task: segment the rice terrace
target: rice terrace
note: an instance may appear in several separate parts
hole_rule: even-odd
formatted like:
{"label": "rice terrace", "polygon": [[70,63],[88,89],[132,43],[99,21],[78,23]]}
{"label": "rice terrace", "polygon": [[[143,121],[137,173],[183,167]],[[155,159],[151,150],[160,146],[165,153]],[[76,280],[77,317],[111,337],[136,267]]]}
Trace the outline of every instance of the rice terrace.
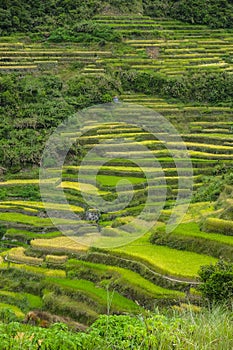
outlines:
{"label": "rice terrace", "polygon": [[41,1],[10,0],[0,2],[0,273],[0,350],[17,349],[85,349],[136,349],[233,350],[233,88],[233,4],[231,0],[164,0],[86,0],[55,0]]}

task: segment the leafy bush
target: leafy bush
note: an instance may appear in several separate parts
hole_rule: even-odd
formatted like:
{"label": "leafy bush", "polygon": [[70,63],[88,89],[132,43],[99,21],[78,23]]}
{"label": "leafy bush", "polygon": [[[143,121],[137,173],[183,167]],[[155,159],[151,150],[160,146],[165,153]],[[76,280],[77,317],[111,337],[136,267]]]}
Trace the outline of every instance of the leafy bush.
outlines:
{"label": "leafy bush", "polygon": [[4,225],[0,224],[0,239],[4,236],[7,230],[7,227]]}
{"label": "leafy bush", "polygon": [[[0,76],[0,94],[1,112],[4,116],[0,122],[0,164],[8,168],[11,167],[11,171],[19,171],[22,166],[28,166],[31,164],[35,164],[39,165],[44,143],[46,138],[49,134],[51,128],[56,127],[67,115],[71,115],[74,111],[74,108],[62,99],[60,97],[63,90],[61,80],[57,76],[49,75],[32,76],[30,75],[20,76],[16,74],[10,74],[8,75]],[[3,192],[0,196],[4,196]]]}
{"label": "leafy bush", "polygon": [[98,42],[102,44],[106,42],[118,42],[122,39],[119,33],[108,26],[90,21],[84,21],[86,22],[77,23],[73,26],[64,28],[65,27],[60,27],[54,30],[50,35],[48,39],[49,41],[56,42],[70,41],[75,42]]}
{"label": "leafy bush", "polygon": [[87,0],[84,2],[81,0],[49,0],[45,2],[42,2],[38,0],[32,1],[23,0],[21,1],[10,0],[0,5],[0,34],[7,35],[17,32],[32,32],[36,33],[40,32],[46,35],[49,31],[59,27],[84,20],[91,19],[97,14],[106,9],[112,12],[121,12],[135,13],[142,12],[142,2],[139,0],[105,0],[104,2],[99,0]]}
{"label": "leafy bush", "polygon": [[203,185],[195,192],[193,197],[192,202],[200,202],[205,201],[207,202],[212,201],[216,201],[218,198],[224,186],[224,182],[220,179],[215,177],[209,178],[211,177],[207,177],[203,178]]}
{"label": "leafy bush", "polygon": [[117,11],[119,14],[119,12],[132,14],[133,13],[138,13],[143,11],[142,6],[142,1],[140,0],[107,0],[106,3],[108,3],[110,5],[110,9]]}
{"label": "leafy bush", "polygon": [[170,12],[170,5],[169,0],[143,0],[143,4],[144,12],[145,14],[154,17],[162,17],[169,16]]}
{"label": "leafy bush", "polygon": [[208,265],[202,266],[199,272],[200,279],[202,283],[199,288],[204,298],[208,300],[212,304],[215,302],[227,303],[228,305],[232,306],[233,294],[233,263],[228,262],[221,259],[216,265]]}
{"label": "leafy bush", "polygon": [[93,16],[106,10],[111,13],[143,13],[150,16],[159,17],[171,17],[195,24],[206,24],[212,27],[219,27],[232,28],[232,4],[231,0],[207,0],[204,7],[202,0],[142,0],[107,0],[103,1],[95,0],[87,0],[84,2],[80,0],[60,0],[42,2],[38,0],[32,1],[23,0],[19,1],[10,0],[1,5],[0,10],[0,34],[8,34],[16,32],[37,32],[48,33],[49,30],[72,23],[93,18]]}
{"label": "leafy bush", "polygon": [[[28,184],[22,185],[18,184],[20,185],[14,185],[16,186],[11,185],[4,188],[0,188],[0,198],[3,200],[11,199],[15,197],[18,198],[26,198],[30,200],[40,200],[39,186],[38,185],[34,185]],[[1,196],[2,194],[2,198]]]}
{"label": "leafy bush", "polygon": [[68,96],[72,96],[72,100],[70,99],[69,101],[74,103],[76,107],[82,108],[88,106],[92,104],[103,103],[112,101],[112,97],[118,93],[121,89],[120,82],[108,76],[91,77],[79,76],[78,77],[72,78],[68,81],[68,90],[67,92]]}
{"label": "leafy bush", "polygon": [[71,332],[66,325],[55,323],[47,329],[12,322],[8,324],[0,323],[0,340],[1,346],[5,349],[16,349],[20,348],[36,350],[39,348],[45,349],[64,350],[101,350],[105,350],[109,349],[122,350],[138,349],[145,350],[154,349],[167,350],[176,348],[179,349],[190,349],[223,350],[232,349],[233,345],[232,334],[232,314],[228,311],[221,308],[216,308],[194,312],[190,306],[186,311],[174,311],[173,315],[169,316],[158,313],[150,314],[146,317],[139,315],[138,317],[122,316],[102,316],[96,320],[87,333],[81,332]]}

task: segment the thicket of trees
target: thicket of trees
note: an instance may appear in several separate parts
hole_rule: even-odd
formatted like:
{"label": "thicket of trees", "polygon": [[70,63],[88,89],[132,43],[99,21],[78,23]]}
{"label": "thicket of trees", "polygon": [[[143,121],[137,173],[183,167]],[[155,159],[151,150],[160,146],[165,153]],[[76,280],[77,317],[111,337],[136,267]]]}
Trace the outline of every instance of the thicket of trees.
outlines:
{"label": "thicket of trees", "polygon": [[194,24],[205,24],[210,26],[214,28],[233,28],[233,1],[231,0],[183,0],[144,0],[144,8],[145,14],[156,17],[157,16],[167,16],[178,19],[182,21],[188,22]]}
{"label": "thicket of trees", "polygon": [[203,7],[203,0],[107,0],[103,1],[99,0],[49,0],[45,1],[33,0],[5,0],[0,2],[0,35],[5,35],[17,32],[45,32],[74,23],[92,18],[95,14],[108,11],[114,13],[143,13],[150,16],[168,16],[188,22],[198,24],[206,24],[212,27],[232,28],[233,24],[233,4],[232,0],[206,0]]}
{"label": "thicket of trees", "polygon": [[39,165],[44,143],[48,136],[57,125],[63,120],[81,108],[89,106],[93,104],[102,103],[111,101],[113,96],[119,92],[120,86],[119,82],[108,76],[94,77],[88,77],[82,76],[71,78],[64,84],[58,76],[50,75],[41,75],[39,76],[27,75],[23,77],[17,74],[0,75],[0,165],[16,171],[24,166],[31,165]]}
{"label": "thicket of trees", "polygon": [[87,20],[91,18],[95,15],[103,11],[110,10],[120,12],[142,12],[142,4],[141,0],[108,0],[104,1],[98,0],[48,0],[44,1],[34,0],[6,0],[0,2],[0,34],[8,34],[18,32],[30,32],[47,31],[73,23],[77,23],[83,20]]}
{"label": "thicket of trees", "polygon": [[217,73],[190,72],[183,76],[169,77],[155,73],[134,71],[134,69],[120,73],[124,90],[132,90],[136,92],[142,92],[148,94],[158,94],[166,97],[177,98],[185,102],[192,102],[211,103],[215,104],[223,102],[232,104],[233,90],[232,92],[233,76],[225,72]]}
{"label": "thicket of trees", "polygon": [[84,19],[90,19],[101,7],[101,1],[97,0],[87,0],[84,2],[81,0],[50,0],[46,1],[32,0],[8,0],[4,1],[1,1],[0,10],[0,26],[2,34],[18,32],[25,32],[47,30],[58,26],[62,26],[66,24]]}

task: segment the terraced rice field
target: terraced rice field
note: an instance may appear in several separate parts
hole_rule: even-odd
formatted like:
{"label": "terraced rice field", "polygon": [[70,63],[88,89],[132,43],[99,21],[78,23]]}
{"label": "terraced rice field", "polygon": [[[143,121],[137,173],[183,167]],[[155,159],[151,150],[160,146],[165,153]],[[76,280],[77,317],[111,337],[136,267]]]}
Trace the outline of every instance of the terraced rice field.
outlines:
{"label": "terraced rice field", "polygon": [[[217,260],[207,255],[203,255],[186,251],[181,251],[164,246],[159,246],[148,242],[148,237],[143,237],[138,240],[124,247],[118,248],[115,249],[115,252],[121,254],[126,257],[130,259],[135,259],[142,262],[146,265],[157,271],[169,276],[185,277],[189,279],[194,279],[201,265],[207,265],[211,263],[215,263]],[[180,275],[180,270],[182,272]]]}
{"label": "terraced rice field", "polygon": [[[90,135],[84,133],[89,129],[87,124],[82,130],[79,142],[84,154],[95,146],[99,146],[99,155],[82,168],[82,176],[78,177],[81,164],[70,164],[63,167],[62,181],[52,177],[46,182],[55,181],[58,192],[63,189],[69,205],[61,204],[59,195],[50,197],[47,206],[58,224],[72,231],[76,235],[64,236],[46,214],[44,205],[39,196],[39,179],[26,174],[0,182],[0,190],[4,198],[0,202],[0,227],[5,226],[4,238],[1,242],[0,273],[6,273],[15,283],[21,274],[28,274],[29,284],[25,285],[26,293],[31,287],[30,278],[35,279],[43,293],[34,297],[43,298],[43,305],[51,305],[62,313],[72,310],[75,319],[87,323],[96,318],[99,312],[106,312],[109,299],[113,292],[112,307],[114,312],[142,312],[141,305],[153,309],[155,299],[169,299],[171,303],[184,298],[184,293],[171,286],[165,286],[167,276],[184,291],[182,282],[194,283],[200,266],[216,262],[219,253],[230,256],[233,243],[232,237],[224,232],[227,221],[230,228],[231,220],[219,219],[211,203],[191,204],[188,212],[173,234],[182,242],[181,246],[174,246],[174,241],[150,242],[150,233],[167,222],[172,212],[178,192],[179,178],[184,186],[179,191],[184,201],[191,189],[186,186],[191,177],[182,154],[175,161],[168,149],[177,150],[180,146],[173,134],[167,136],[167,141],[157,139],[138,126],[113,123],[97,125]],[[106,50],[95,49],[76,44],[59,45],[54,44],[0,43],[0,72],[34,73],[52,71],[64,74],[76,63],[80,63],[79,74],[99,76],[105,72],[129,67],[141,71],[154,71],[170,76],[179,75],[192,70],[233,72],[233,63],[226,57],[233,54],[233,31],[208,29],[204,26],[194,26],[168,19],[155,19],[139,16],[97,16],[94,21],[108,25],[123,35],[125,44],[128,49],[126,55],[113,50],[107,44]],[[213,175],[218,167],[228,169],[233,159],[233,133],[232,108],[228,106],[185,105],[181,103],[168,101],[160,97],[126,92],[120,96],[120,101],[133,105],[142,105],[163,114],[176,126],[186,144],[193,166],[193,192],[203,185],[203,175]],[[109,237],[121,237],[120,226],[127,225],[126,235],[137,233],[150,222],[156,210],[160,212],[158,227],[151,228],[151,232],[135,241],[114,249],[102,250],[96,254],[72,238],[81,236],[92,239],[102,231]],[[114,208],[101,214],[98,220],[88,220],[87,213],[93,208],[85,202],[81,191],[93,198],[100,196],[109,205],[119,197],[119,203]],[[143,151],[134,151],[137,144],[147,147],[160,164],[165,175],[161,177],[160,170],[151,165],[151,157],[145,155]],[[12,306],[15,295],[6,295],[0,290],[0,297],[4,297],[5,303],[0,304],[0,308],[10,305],[15,313],[23,317],[25,311]],[[148,190],[152,193],[143,217],[138,222],[130,223],[144,210]],[[202,251],[192,242],[201,242],[214,247],[207,251]],[[94,180],[93,176],[101,159],[110,160],[102,165]],[[206,218],[206,229],[202,231],[196,222]],[[143,274],[143,268],[156,276],[156,281]],[[30,185],[36,198],[24,195]],[[129,198],[128,207],[122,209],[120,201]],[[76,214],[76,219],[66,216],[70,209]],[[176,163],[183,165],[178,177]],[[166,191],[164,208],[159,207],[164,198],[164,189]],[[79,135],[75,132],[68,135],[74,139]],[[123,139],[124,147],[118,152]],[[146,297],[151,302],[145,303]],[[125,114],[130,113],[126,107]],[[105,140],[113,140],[106,144]]]}
{"label": "terraced rice field", "polygon": [[[95,18],[98,23],[103,23],[112,27],[127,37],[126,42],[136,49],[136,53],[129,54],[121,62],[126,65],[130,64],[132,68],[144,71],[148,69],[160,72],[169,75],[180,75],[187,71],[198,69],[218,71],[223,70],[229,72],[233,72],[233,65],[227,61],[227,55],[231,55],[233,51],[233,31],[217,30],[210,29],[204,26],[194,26],[173,20],[156,18],[158,19],[145,18],[105,17],[100,16]],[[117,58],[111,59],[110,60],[114,65],[119,66],[121,61]],[[148,35],[152,38],[144,39],[139,38]]]}
{"label": "terraced rice field", "polygon": [[[82,167],[82,177],[78,180],[79,166],[65,166],[63,170],[63,181],[56,187],[64,189],[68,200],[73,204],[69,208],[54,201],[48,204],[50,209],[54,209],[55,217],[57,211],[65,213],[68,208],[80,215],[79,221],[56,218],[59,223],[65,225],[82,225],[81,233],[88,236],[90,232],[85,232],[85,213],[88,208],[82,198],[81,191],[93,196],[97,194],[108,200],[114,200],[116,196],[116,184],[118,193],[125,198],[132,198],[127,209],[119,210],[115,207],[115,211],[103,214],[99,224],[114,235],[118,234],[117,228],[120,216],[126,224],[134,216],[139,214],[143,208],[147,193],[148,181],[145,177],[143,170],[128,161],[126,155],[139,160],[144,166],[148,174],[152,174],[149,183],[150,189],[154,192],[149,203],[146,220],[150,220],[153,211],[160,202],[160,192],[166,188],[167,193],[165,209],[171,210],[178,192],[178,177],[173,158],[168,155],[167,147],[176,149],[179,145],[172,141],[167,143],[155,140],[146,131],[133,127],[122,125],[101,126],[96,128],[96,135],[90,136],[84,136],[80,138],[83,148],[87,150],[98,144],[99,140],[112,139],[116,141],[119,137],[125,141],[126,151],[122,150],[122,154],[120,159],[118,152],[114,153],[117,148],[117,143],[105,145],[101,145],[101,157],[116,158],[111,164],[102,166],[98,173],[95,184],[93,183],[92,172],[95,173],[95,160],[98,164],[99,159],[94,159],[92,164]],[[194,190],[200,186],[202,174],[211,174],[214,166],[223,161],[225,165],[232,160],[232,146],[228,145],[231,140],[230,134],[225,133],[233,124],[229,121],[221,121],[214,124],[214,133],[209,132],[213,129],[211,121],[197,121],[196,114],[190,124],[190,132],[182,135],[189,150],[193,165]],[[35,239],[30,241],[33,248],[52,253],[60,251],[59,247],[62,247],[62,253],[66,248],[75,253],[75,247],[69,247],[64,238],[39,238],[40,232],[51,232],[57,230],[49,218],[43,217],[44,207],[43,203],[39,201],[5,200],[0,203],[1,215],[0,219],[3,223],[7,223],[8,227],[6,238],[15,237],[22,229],[22,234],[31,230],[32,234],[24,234],[24,241],[27,236]],[[171,261],[180,256],[180,252],[173,249],[151,246],[147,247],[143,245],[143,257],[161,254],[161,263],[155,263],[154,268],[172,275],[180,274],[180,266],[184,264],[182,259],[176,268],[168,264],[167,256],[171,257]],[[133,151],[134,143],[140,143],[150,148],[162,166],[165,174],[166,184],[156,175],[156,169],[150,167],[151,158],[143,158],[143,154]],[[193,253],[185,252],[183,259],[190,262],[181,274],[185,277],[194,277],[201,263],[210,262],[212,258],[202,257]],[[1,181],[0,186],[9,190],[18,186],[38,185],[38,179]],[[126,94],[123,100],[143,103],[143,99],[147,99],[146,95],[130,95],[128,99]],[[135,258],[141,258],[140,252],[135,252],[129,247],[122,249]],[[131,182],[133,189],[129,190],[124,183],[117,184],[123,178]],[[187,169],[182,168],[184,184]],[[183,189],[184,197],[188,189]],[[192,261],[197,260],[196,266]],[[78,247],[77,252],[83,250]],[[192,115],[188,118],[192,120]]]}
{"label": "terraced rice field", "polygon": [[225,236],[221,234],[217,234],[213,233],[212,234],[201,231],[198,225],[199,224],[192,223],[188,223],[190,224],[181,224],[173,233],[175,234],[188,236],[193,237],[197,237],[203,238],[209,240],[215,241],[220,243],[224,243],[229,245],[233,245],[233,241],[231,237],[229,236]]}
{"label": "terraced rice field", "polygon": [[124,286],[125,283],[133,287],[140,289],[141,294],[148,293],[152,298],[156,295],[159,299],[165,296],[169,298],[170,297],[178,296],[182,297],[185,296],[181,293],[173,290],[169,290],[156,285],[147,280],[139,275],[139,274],[125,268],[121,268],[114,266],[108,266],[103,264],[99,264],[82,261],[70,260],[68,264],[68,271],[70,267],[76,266],[74,267],[84,270],[88,270],[92,272],[97,278],[101,278],[107,275],[116,276],[117,278],[117,284]]}
{"label": "terraced rice field", "polygon": [[[123,35],[125,43],[131,47],[132,51],[123,55],[112,51],[110,47],[109,50],[89,49],[79,44],[65,45],[60,45],[52,44],[48,45],[38,44],[26,44],[22,42],[0,42],[0,71],[5,72],[17,71],[32,72],[40,70],[56,70],[62,65],[77,62],[83,64],[82,73],[92,75],[100,75],[106,72],[109,66],[117,68],[129,65],[133,68],[144,71],[149,70],[157,71],[170,76],[181,75],[185,72],[190,70],[201,69],[209,71],[226,71],[229,73],[233,73],[233,64],[228,58],[233,52],[233,30],[210,29],[205,26],[194,26],[174,20],[157,18],[158,19],[152,19],[148,17],[138,16],[127,17],[123,16],[96,16],[95,22],[107,25]],[[149,39],[141,39],[147,37]]]}
{"label": "terraced rice field", "polygon": [[85,251],[88,249],[80,244],[79,244],[73,240],[69,237],[56,237],[58,238],[48,239],[36,239],[31,242],[32,247],[39,250],[51,252],[65,252],[78,253],[81,251]]}
{"label": "terraced rice field", "polygon": [[[100,51],[86,50],[77,45],[78,46],[72,45],[72,47],[60,47],[52,44],[49,48],[45,45],[34,44],[16,43],[0,43],[0,72],[4,72],[7,73],[16,71],[27,72],[47,71],[52,70],[56,71],[58,69],[62,66],[77,62],[84,65],[88,70],[88,65],[96,62],[98,58],[111,56],[111,51]],[[101,67],[100,70],[96,69],[99,74],[102,69]]]}

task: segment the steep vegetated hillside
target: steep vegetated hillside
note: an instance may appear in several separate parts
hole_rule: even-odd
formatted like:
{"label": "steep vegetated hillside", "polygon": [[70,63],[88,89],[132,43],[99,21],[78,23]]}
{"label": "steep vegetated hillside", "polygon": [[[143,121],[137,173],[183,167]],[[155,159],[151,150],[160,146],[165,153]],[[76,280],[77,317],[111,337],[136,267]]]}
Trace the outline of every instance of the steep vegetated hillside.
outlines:
{"label": "steep vegetated hillside", "polygon": [[[230,308],[232,298],[233,206],[232,199],[233,179],[232,175],[233,147],[233,56],[232,1],[196,1],[59,1],[6,1],[1,3],[0,76],[0,301],[0,319],[5,322],[23,321],[33,327],[13,323],[9,325],[0,324],[7,350],[9,345],[5,339],[10,336],[16,347],[18,340],[33,343],[35,349],[56,332],[56,349],[66,349],[67,344],[80,343],[80,349],[106,348],[114,344],[116,349],[128,348],[157,349],[182,349],[231,349],[230,312],[218,308],[206,316],[204,308],[205,304],[224,303]],[[88,131],[88,123],[79,130],[82,136],[71,147],[62,170],[62,179],[56,178],[56,168],[53,162],[58,140],[47,159],[47,167],[55,178],[43,179],[45,185],[54,180],[58,191],[64,191],[69,207],[48,192],[46,208],[40,193],[39,168],[45,143],[54,129],[77,111],[104,103],[111,103],[115,95],[123,105],[125,116],[133,115],[136,121],[144,118],[138,105],[160,113],[176,127],[185,143],[193,166],[193,175],[187,168],[187,160],[181,152],[175,159],[171,151],[180,149],[182,143],[162,129],[158,138],[137,125],[120,122],[93,123],[93,128]],[[127,207],[98,213],[98,219],[89,220],[94,208],[84,200],[82,191],[90,197],[101,196],[109,205],[118,198],[130,198]],[[137,239],[127,244],[102,249],[94,247],[89,248],[83,243],[103,232],[107,238],[121,238],[123,225],[127,226],[122,238],[135,235]],[[173,212],[178,194],[182,197],[175,214],[178,219],[186,205],[186,197],[192,192],[191,203],[180,223],[171,233],[167,233],[166,226]],[[66,323],[72,330],[84,330],[93,323],[90,333],[77,335],[70,333],[64,325],[36,332],[34,326],[46,327],[57,322]],[[91,148],[99,146],[99,155],[79,174],[81,161]],[[163,177],[144,152],[135,150],[135,144],[148,148],[163,169]],[[140,232],[152,221],[155,212],[164,199],[157,224],[140,237]],[[93,181],[97,160],[107,159]],[[207,318],[211,338],[201,336]],[[58,137],[70,137],[73,141],[80,134],[74,130]],[[70,237],[63,234],[54,223],[54,220],[70,232]],[[150,314],[157,308],[163,309],[167,316]],[[120,182],[123,178],[132,184],[130,189]],[[134,221],[147,206],[147,210],[139,221]],[[75,219],[67,214],[70,209],[77,215]],[[149,183],[143,171],[144,166],[150,176]],[[76,242],[77,235],[82,237],[82,242]],[[120,153],[118,145],[125,144]],[[140,167],[132,160],[139,159]],[[97,319],[102,313],[109,316]],[[193,187],[186,186],[193,179]],[[178,175],[177,164],[182,165]],[[218,314],[219,324],[214,323]],[[184,338],[182,331],[190,335]],[[45,210],[50,209],[50,218]]]}
{"label": "steep vegetated hillside", "polygon": [[232,28],[233,19],[232,14],[233,6],[231,0],[207,0],[204,7],[202,0],[143,0],[107,0],[103,1],[95,0],[88,0],[84,2],[80,0],[67,1],[61,0],[49,0],[45,2],[40,1],[12,0],[8,0],[1,4],[1,9],[0,13],[1,17],[0,26],[2,34],[7,34],[19,32],[49,31],[61,26],[67,26],[78,21],[91,19],[97,14],[103,13],[124,14],[123,13],[148,15],[154,17],[170,17],[194,24],[205,24],[215,28]]}

